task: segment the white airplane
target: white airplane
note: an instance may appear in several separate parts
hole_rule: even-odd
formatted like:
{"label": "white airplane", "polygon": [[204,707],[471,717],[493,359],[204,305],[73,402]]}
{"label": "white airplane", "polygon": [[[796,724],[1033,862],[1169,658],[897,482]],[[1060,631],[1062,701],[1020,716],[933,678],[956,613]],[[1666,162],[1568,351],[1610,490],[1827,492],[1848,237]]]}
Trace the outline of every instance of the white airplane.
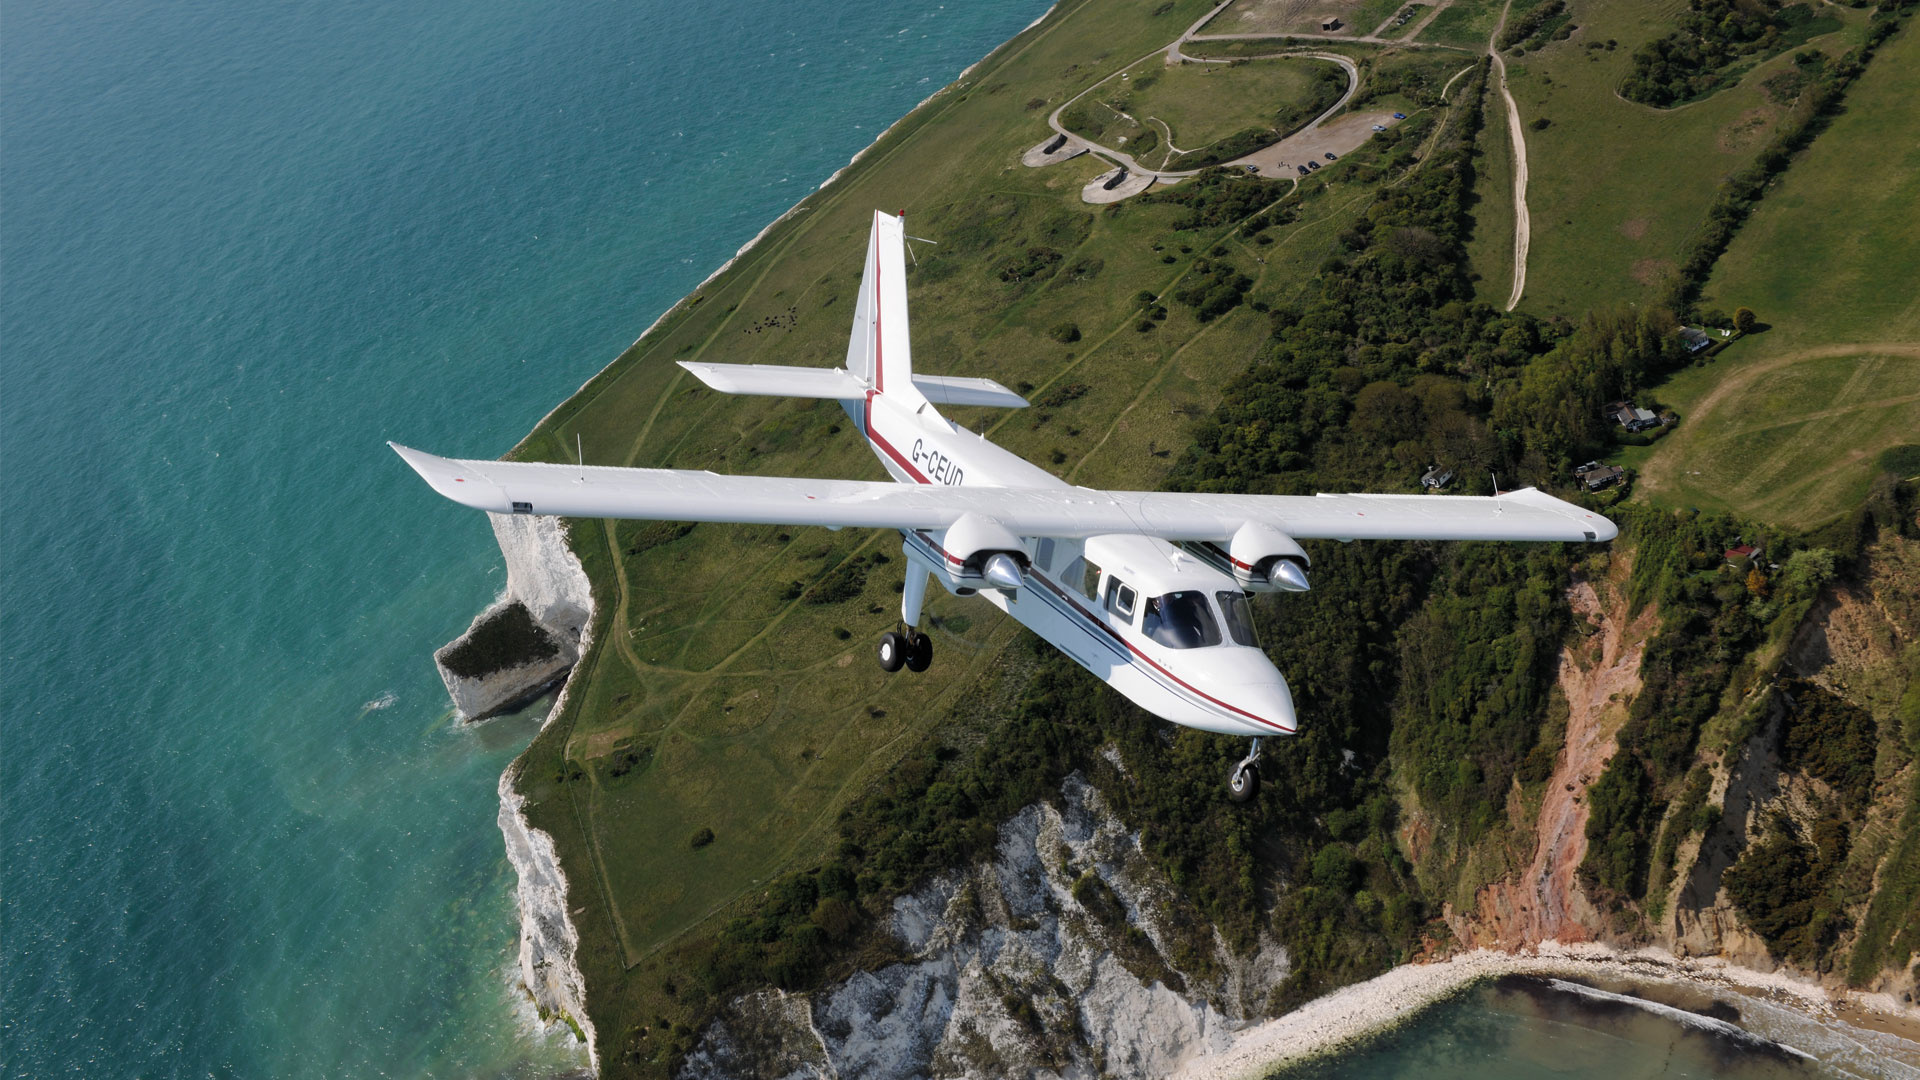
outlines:
{"label": "white airplane", "polygon": [[1306,591],[1310,561],[1298,539],[1606,541],[1618,532],[1608,519],[1531,488],[1486,497],[1364,494],[1284,496],[1109,491],[1073,486],[941,416],[936,404],[1025,407],[1028,402],[992,380],[915,374],[910,360],[902,219],[876,212],[844,369],[680,363],[717,392],[838,400],[895,483],[720,475],[713,472],[449,459],[390,444],[438,493],[491,513],[891,529],[901,532],[907,569],[901,604],[902,630],[884,633],[877,648],[882,669],[923,671],[932,659],[932,641],[918,629],[929,579],[957,596],[981,595],[1147,711],[1180,725],[1253,738],[1252,750],[1229,774],[1230,795],[1242,801],[1257,792],[1260,739],[1296,731],[1295,710],[1286,682],[1255,637],[1246,599],[1251,592]]}

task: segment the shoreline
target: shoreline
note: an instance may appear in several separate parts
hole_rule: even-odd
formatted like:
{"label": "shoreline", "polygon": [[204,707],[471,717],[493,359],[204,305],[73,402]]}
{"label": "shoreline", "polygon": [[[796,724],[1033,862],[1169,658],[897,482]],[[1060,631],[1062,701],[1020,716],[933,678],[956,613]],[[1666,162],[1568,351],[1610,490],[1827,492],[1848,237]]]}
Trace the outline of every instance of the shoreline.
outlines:
{"label": "shoreline", "polygon": [[[1480,948],[1434,962],[1401,965],[1377,977],[1335,990],[1285,1015],[1238,1031],[1224,1050],[1188,1059],[1173,1076],[1186,1080],[1255,1080],[1282,1068],[1353,1050],[1414,1020],[1427,1009],[1497,977],[1512,975],[1600,980],[1689,990],[1740,1001],[1743,1020],[1752,1012],[1763,1015],[1759,1029],[1743,1021],[1741,1029],[1838,1069],[1866,1064],[1863,1076],[1920,1076],[1920,1010],[1902,1006],[1889,995],[1830,990],[1784,971],[1758,972],[1715,958],[1683,958],[1653,947],[1626,953],[1598,943],[1566,944],[1548,941],[1520,954]],[[1649,999],[1648,1006],[1657,1012],[1669,1007]],[[1812,1034],[1830,1034],[1832,1039],[1807,1039]],[[1813,1049],[1797,1042],[1820,1041]]]}
{"label": "shoreline", "polygon": [[557,411],[584,391],[588,386],[636,348],[668,318],[745,256],[783,222],[807,209],[807,200],[823,191],[871,152],[878,144],[921,109],[944,93],[955,88],[983,63],[1008,44],[1040,25],[1058,9],[1060,0],[1055,0],[1044,12],[1008,39],[965,68],[951,80],[922,99],[897,118],[810,192],[780,214],[746,242],[730,257],[693,287],[687,294],[664,310],[624,349],[543,415],[512,449],[516,449],[550,420]]}

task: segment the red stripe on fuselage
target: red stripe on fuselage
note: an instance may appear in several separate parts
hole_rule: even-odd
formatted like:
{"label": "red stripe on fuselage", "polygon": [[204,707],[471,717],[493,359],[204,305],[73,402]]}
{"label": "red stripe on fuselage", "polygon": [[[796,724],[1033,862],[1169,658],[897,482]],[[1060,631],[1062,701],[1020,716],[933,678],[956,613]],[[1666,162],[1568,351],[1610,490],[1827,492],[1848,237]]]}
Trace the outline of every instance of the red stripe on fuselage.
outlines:
{"label": "red stripe on fuselage", "polygon": [[[1180,678],[1132,643],[1043,575],[1033,574],[1034,579],[1077,612],[1089,622],[1181,688],[1221,708],[1286,734],[1294,734],[1295,730],[1247,711],[1208,694]],[[935,542],[923,531],[915,530],[915,534],[929,547],[951,563],[958,564],[964,563]]]}

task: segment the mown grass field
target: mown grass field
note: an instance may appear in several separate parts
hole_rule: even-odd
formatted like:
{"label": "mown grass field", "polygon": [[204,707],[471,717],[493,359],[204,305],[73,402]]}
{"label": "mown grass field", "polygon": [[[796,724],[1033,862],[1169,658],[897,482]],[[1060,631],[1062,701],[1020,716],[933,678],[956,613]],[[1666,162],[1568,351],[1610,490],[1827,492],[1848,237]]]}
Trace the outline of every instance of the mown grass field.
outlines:
{"label": "mown grass field", "polygon": [[1641,454],[1639,494],[1678,505],[1727,510],[1763,521],[1806,528],[1849,511],[1864,499],[1881,449],[1913,440],[1920,427],[1920,344],[1898,352],[1836,346],[1764,359],[1740,357],[1738,344],[1712,365],[1686,371],[1658,391],[1661,402],[1679,410],[1685,418],[1681,427]]}
{"label": "mown grass field", "polygon": [[[1370,192],[1344,168],[1304,186],[1298,220],[1249,242],[1224,227],[1176,233],[1180,207],[1129,201],[1109,210],[1082,205],[1077,192],[1105,166],[1087,157],[1036,171],[1019,165],[1020,153],[1047,137],[1046,111],[1180,31],[1206,10],[1206,0],[1125,0],[1065,4],[913,114],[541,423],[514,453],[524,459],[571,460],[577,437],[590,463],[872,479],[886,476],[834,403],[716,395],[673,364],[677,360],[834,366],[841,362],[873,209],[906,210],[915,255],[908,278],[917,370],[996,378],[1038,402],[1062,387],[1085,388],[1068,403],[1019,411],[951,410],[955,419],[1080,484],[1136,488],[1156,486],[1199,418],[1267,340],[1267,319],[1247,306],[1202,325],[1181,305],[1144,330],[1136,293],[1168,294],[1198,258],[1215,251],[1256,281],[1248,300],[1282,300],[1296,291]],[[1018,628],[981,602],[930,596],[936,662],[926,674],[882,674],[871,655],[878,635],[896,623],[903,564],[897,535],[855,531],[575,521],[573,543],[596,587],[595,646],[573,681],[565,708],[527,751],[521,783],[533,824],[553,834],[572,881],[582,963],[597,1008],[613,1019],[685,1015],[669,989],[681,952],[779,871],[827,854],[839,808],[923,739],[964,737],[951,720],[995,705]],[[1038,247],[1059,254],[1041,273],[1006,276]],[[838,582],[845,596],[816,604],[806,592]],[[1068,322],[1081,332],[1071,343],[1054,332]],[[610,1046],[625,1033],[601,1029]]]}
{"label": "mown grass field", "polygon": [[1643,491],[1660,500],[1721,507],[1796,527],[1816,524],[1855,507],[1873,477],[1874,459],[1883,448],[1920,437],[1920,200],[1920,148],[1911,135],[1920,117],[1920,38],[1910,28],[1885,44],[1831,125],[1774,185],[1716,268],[1706,290],[1706,307],[1752,307],[1767,330],[1732,344],[1712,365],[1685,370],[1658,392],[1687,417],[1682,426],[1640,457]]}
{"label": "mown grass field", "polygon": [[[1660,110],[1628,102],[1615,94],[1637,47],[1667,30],[1681,0],[1592,0],[1574,6],[1574,36],[1508,62],[1511,86],[1526,130],[1530,177],[1528,199],[1532,225],[1527,287],[1521,306],[1534,314],[1576,317],[1596,306],[1656,299],[1663,291],[1725,176],[1755,159],[1786,107],[1769,99],[1760,83],[1793,63],[1789,52],[1751,69],[1738,85],[1678,109]],[[1835,55],[1860,40],[1865,14],[1845,10],[1846,29],[1809,44]]]}

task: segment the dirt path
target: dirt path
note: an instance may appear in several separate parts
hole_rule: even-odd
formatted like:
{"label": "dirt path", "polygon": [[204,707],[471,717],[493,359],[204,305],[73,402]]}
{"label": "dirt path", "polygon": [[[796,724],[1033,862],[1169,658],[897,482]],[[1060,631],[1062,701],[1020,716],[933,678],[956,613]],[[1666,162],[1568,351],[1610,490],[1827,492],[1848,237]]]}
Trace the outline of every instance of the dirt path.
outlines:
{"label": "dirt path", "polygon": [[1530,243],[1530,218],[1526,198],[1528,175],[1525,138],[1517,105],[1509,90],[1507,71],[1497,44],[1510,12],[1511,0],[1507,0],[1500,19],[1489,39],[1488,52],[1498,73],[1499,86],[1506,108],[1510,139],[1514,156],[1514,186],[1515,226],[1513,251],[1514,271],[1512,290],[1505,310],[1514,311],[1523,295],[1526,279],[1526,264]]}

